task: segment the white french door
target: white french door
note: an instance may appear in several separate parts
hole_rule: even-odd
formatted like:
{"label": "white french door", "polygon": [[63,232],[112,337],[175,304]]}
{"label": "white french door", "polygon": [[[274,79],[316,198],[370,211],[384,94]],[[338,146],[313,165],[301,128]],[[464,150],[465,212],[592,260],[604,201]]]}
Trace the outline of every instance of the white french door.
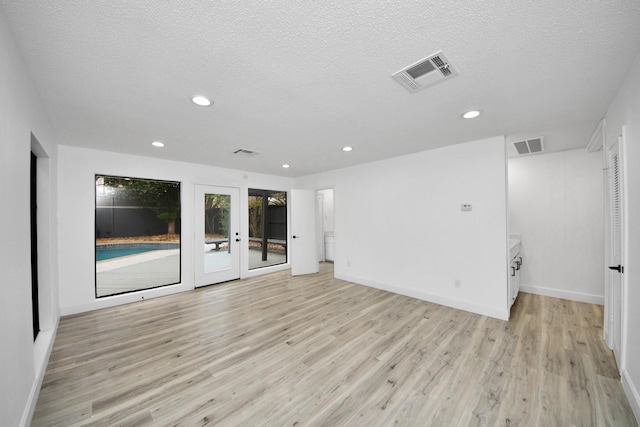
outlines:
{"label": "white french door", "polygon": [[223,187],[199,185],[195,185],[195,246],[194,253],[195,275],[195,286],[199,287],[240,278],[240,246],[239,201],[239,189],[232,187]]}
{"label": "white french door", "polygon": [[291,190],[290,202],[291,208],[292,248],[290,252],[291,256],[291,269],[292,275],[299,275],[317,273],[319,270],[319,264],[317,256],[316,237],[316,192],[312,190]]}

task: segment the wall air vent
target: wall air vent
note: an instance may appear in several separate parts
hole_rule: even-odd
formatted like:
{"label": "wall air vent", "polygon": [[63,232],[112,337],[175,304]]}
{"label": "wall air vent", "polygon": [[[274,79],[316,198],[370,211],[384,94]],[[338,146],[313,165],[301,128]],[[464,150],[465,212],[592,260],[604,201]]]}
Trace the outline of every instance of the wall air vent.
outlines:
{"label": "wall air vent", "polygon": [[255,151],[242,148],[240,148],[233,152],[233,154],[239,155],[245,157],[251,157],[256,155],[260,153],[255,152]]}
{"label": "wall air vent", "polygon": [[519,155],[523,155],[540,153],[544,151],[543,138],[541,137],[526,140],[518,141],[513,142],[514,147]]}
{"label": "wall air vent", "polygon": [[456,71],[451,65],[442,53],[442,51],[438,51],[430,56],[415,63],[393,74],[392,77],[396,80],[411,92],[416,92],[422,89],[457,75]]}

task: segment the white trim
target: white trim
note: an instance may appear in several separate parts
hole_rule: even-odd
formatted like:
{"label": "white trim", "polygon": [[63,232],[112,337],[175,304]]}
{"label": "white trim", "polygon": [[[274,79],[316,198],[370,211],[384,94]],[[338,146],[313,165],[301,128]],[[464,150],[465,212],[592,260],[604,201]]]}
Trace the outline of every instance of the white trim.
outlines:
{"label": "white trim", "polygon": [[621,369],[621,379],[622,385],[628,400],[635,416],[636,421],[640,421],[640,394],[635,386],[631,380],[631,378],[626,369]]}
{"label": "white trim", "polygon": [[249,269],[241,273],[241,279],[254,277],[262,275],[291,269],[291,266],[289,262],[280,264],[276,264],[271,266],[260,267],[252,269]]}
{"label": "white trim", "polygon": [[613,301],[612,294],[612,271],[607,268],[610,264],[612,243],[611,242],[611,181],[609,164],[610,152],[610,148],[605,142],[603,149],[603,178],[604,200],[604,257],[603,261],[604,281],[604,308],[603,331],[603,337],[609,348],[613,350],[613,335],[611,306]]}
{"label": "white trim", "polygon": [[[630,230],[630,218],[627,201],[630,200],[629,193],[627,172],[629,168],[625,154],[628,139],[627,134],[627,125],[623,125],[619,139],[619,154],[621,170],[621,188],[622,192],[621,197],[622,218],[621,231],[622,246],[621,251],[621,264],[624,266],[632,265],[627,257],[629,252],[629,239],[628,230]],[[627,342],[629,330],[628,325],[629,320],[628,315],[630,309],[628,295],[629,284],[628,275],[621,274],[621,279],[622,287],[621,294],[622,298],[620,310],[621,324],[620,360],[619,367],[621,372],[627,368]]]}
{"label": "white trim", "polygon": [[31,425],[32,418],[35,411],[37,402],[50,356],[53,348],[59,322],[59,317],[54,320],[53,329],[40,331],[34,345],[34,367],[35,377],[31,387],[29,395],[24,408],[20,423],[20,427],[26,427]]}
{"label": "white trim", "polygon": [[60,316],[66,316],[126,304],[137,302],[142,302],[146,299],[155,298],[193,290],[194,288],[192,284],[189,285],[182,283],[164,286],[121,294],[96,298],[90,302],[82,304],[60,307]]}
{"label": "white trim", "polygon": [[418,299],[450,307],[456,309],[462,310],[503,320],[508,321],[510,313],[508,309],[501,309],[484,305],[470,303],[451,298],[433,294],[421,291],[378,282],[354,276],[342,274],[336,274],[335,278],[358,284],[375,288]]}
{"label": "white trim", "polygon": [[605,143],[605,119],[602,119],[598,124],[592,135],[588,144],[586,148],[589,153],[600,151],[603,147]]}
{"label": "white trim", "polygon": [[522,292],[539,295],[575,301],[600,305],[604,305],[604,295],[589,294],[587,293],[564,290],[554,288],[522,284],[520,286],[520,292]]}
{"label": "white trim", "polygon": [[[620,213],[621,217],[620,232],[620,255],[619,260],[611,259],[613,266],[616,262],[624,266],[627,265],[626,255],[628,250],[628,237],[627,235],[629,215],[626,200],[628,200],[628,190],[626,185],[627,179],[626,173],[627,167],[624,154],[626,143],[626,125],[623,125],[617,143],[619,166]],[[628,307],[627,294],[628,284],[627,275],[619,274],[621,287],[620,294],[620,342],[616,344],[615,337],[615,328],[613,328],[612,347],[620,374],[626,369],[626,361],[627,317]]]}

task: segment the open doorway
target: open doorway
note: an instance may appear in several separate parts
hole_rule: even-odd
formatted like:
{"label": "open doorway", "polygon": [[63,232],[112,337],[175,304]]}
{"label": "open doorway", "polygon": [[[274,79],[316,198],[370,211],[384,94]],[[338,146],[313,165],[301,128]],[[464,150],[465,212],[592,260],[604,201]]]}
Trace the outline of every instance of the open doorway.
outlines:
{"label": "open doorway", "polygon": [[602,151],[578,149],[510,157],[508,161],[508,190],[509,232],[521,237],[519,256],[520,291],[570,300],[602,305],[604,301],[603,265],[605,241],[604,236],[604,215],[603,156]]}
{"label": "open doorway", "polygon": [[317,237],[318,247],[318,258],[320,262],[334,262],[335,257],[334,230],[334,189],[317,190],[317,217],[318,239]]}
{"label": "open doorway", "polygon": [[38,264],[37,211],[37,156],[31,151],[30,176],[30,198],[31,250],[31,266],[32,312],[33,336],[34,342],[40,331],[39,300],[38,269]]}

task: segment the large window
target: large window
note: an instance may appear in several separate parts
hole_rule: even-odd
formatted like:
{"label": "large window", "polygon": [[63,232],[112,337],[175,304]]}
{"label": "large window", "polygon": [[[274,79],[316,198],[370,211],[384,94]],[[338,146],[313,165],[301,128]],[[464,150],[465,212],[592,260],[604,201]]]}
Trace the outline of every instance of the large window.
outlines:
{"label": "large window", "polygon": [[249,269],[253,269],[287,263],[287,194],[283,191],[249,189],[248,195],[249,217]]}
{"label": "large window", "polygon": [[180,182],[174,182],[112,176],[96,175],[95,236],[96,298],[180,283]]}

